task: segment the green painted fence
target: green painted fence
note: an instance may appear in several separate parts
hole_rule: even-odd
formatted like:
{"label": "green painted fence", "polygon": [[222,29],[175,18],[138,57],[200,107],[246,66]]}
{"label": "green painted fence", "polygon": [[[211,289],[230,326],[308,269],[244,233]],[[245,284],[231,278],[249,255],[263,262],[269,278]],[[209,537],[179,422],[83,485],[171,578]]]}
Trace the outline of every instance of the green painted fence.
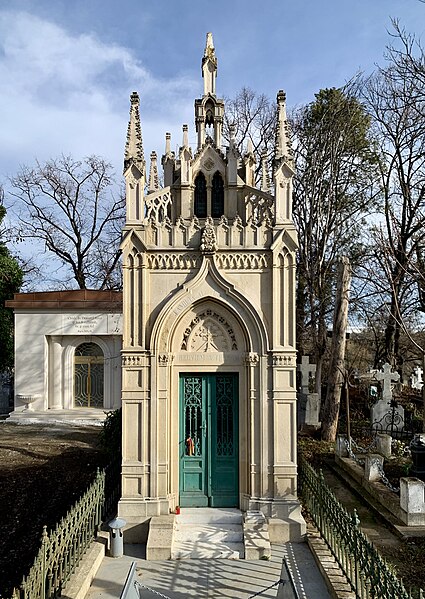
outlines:
{"label": "green painted fence", "polygon": [[24,577],[20,587],[14,589],[12,599],[49,599],[60,596],[63,589],[78,565],[84,554],[97,534],[102,522],[102,516],[105,512],[105,471],[98,472],[94,481],[85,493],[76,503],[49,534],[44,526],[41,542],[41,546],[28,575]]}
{"label": "green painted fence", "polygon": [[[405,588],[359,527],[359,522],[356,512],[349,514],[336,498],[325,482],[322,472],[317,473],[313,467],[302,457],[299,462],[300,470],[300,487],[303,503],[313,520],[320,533],[348,580],[358,599],[412,599],[412,595]],[[419,599],[425,599],[423,591],[419,590]]]}

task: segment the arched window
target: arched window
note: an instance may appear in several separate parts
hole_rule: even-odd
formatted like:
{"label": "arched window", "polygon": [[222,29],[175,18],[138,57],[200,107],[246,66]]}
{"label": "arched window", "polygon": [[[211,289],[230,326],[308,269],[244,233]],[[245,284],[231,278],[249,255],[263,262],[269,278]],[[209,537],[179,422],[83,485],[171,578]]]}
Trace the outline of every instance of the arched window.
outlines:
{"label": "arched window", "polygon": [[220,218],[224,213],[224,185],[223,180],[219,172],[216,172],[213,177],[212,182],[212,218]]}
{"label": "arched window", "polygon": [[103,408],[104,402],[104,355],[102,350],[97,344],[89,342],[80,344],[75,350],[74,365],[74,403],[75,407],[82,407]]}
{"label": "arched window", "polygon": [[194,212],[195,216],[201,218],[205,218],[207,215],[207,189],[205,176],[200,172],[195,179],[195,191]]}

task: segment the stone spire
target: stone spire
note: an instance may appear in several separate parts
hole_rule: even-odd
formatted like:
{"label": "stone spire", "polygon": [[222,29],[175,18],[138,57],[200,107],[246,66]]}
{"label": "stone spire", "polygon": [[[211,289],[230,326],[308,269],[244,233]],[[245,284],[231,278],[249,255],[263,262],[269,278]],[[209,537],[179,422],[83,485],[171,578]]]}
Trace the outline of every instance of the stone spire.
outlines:
{"label": "stone spire", "polygon": [[133,92],[130,97],[131,106],[130,107],[130,115],[127,132],[127,136],[125,149],[124,166],[124,173],[131,164],[135,164],[143,174],[145,166],[140,119],[139,106],[140,102],[138,92]]}
{"label": "stone spire", "polygon": [[217,71],[217,60],[215,52],[212,33],[210,31],[206,36],[206,45],[203,58],[202,59],[202,74],[204,81],[204,96],[208,94],[215,95],[215,86]]}
{"label": "stone spire", "polygon": [[275,159],[278,160],[284,158],[287,162],[293,163],[293,157],[286,112],[286,95],[283,90],[279,90],[277,97],[277,123],[276,130],[275,153]]}
{"label": "stone spire", "polygon": [[156,192],[159,188],[158,168],[157,165],[157,155],[155,151],[152,151],[150,155],[150,161],[149,184],[149,193]]}

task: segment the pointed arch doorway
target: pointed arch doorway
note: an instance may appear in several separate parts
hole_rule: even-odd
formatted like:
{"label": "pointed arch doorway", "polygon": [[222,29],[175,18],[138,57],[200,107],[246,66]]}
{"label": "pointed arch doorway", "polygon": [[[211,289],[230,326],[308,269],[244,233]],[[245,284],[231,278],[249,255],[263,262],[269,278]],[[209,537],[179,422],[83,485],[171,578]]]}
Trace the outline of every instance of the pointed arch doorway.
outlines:
{"label": "pointed arch doorway", "polygon": [[238,373],[182,373],[180,377],[180,497],[180,506],[185,507],[238,507],[239,503],[238,400]]}

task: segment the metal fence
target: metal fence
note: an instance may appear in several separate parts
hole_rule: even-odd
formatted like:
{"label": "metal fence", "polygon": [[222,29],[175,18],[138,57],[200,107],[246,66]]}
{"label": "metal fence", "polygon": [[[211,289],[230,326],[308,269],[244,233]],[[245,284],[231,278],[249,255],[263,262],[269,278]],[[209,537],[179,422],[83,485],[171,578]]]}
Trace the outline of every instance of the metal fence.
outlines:
{"label": "metal fence", "polygon": [[[98,472],[95,479],[88,489],[50,533],[49,535],[45,526],[43,529],[41,546],[28,575],[23,577],[21,585],[13,590],[12,599],[50,599],[60,596],[63,589],[78,566],[81,559],[100,529],[102,518],[110,514],[113,507],[112,503],[119,498],[119,489],[114,483],[114,479],[117,473],[118,465],[110,465],[106,471]],[[105,485],[107,490],[107,494],[105,502]]]}
{"label": "metal fence", "polygon": [[[317,473],[305,459],[300,458],[300,473],[301,493],[304,504],[320,533],[348,580],[358,599],[412,599],[412,595],[408,592],[359,527],[359,522],[356,512],[349,514],[345,508],[341,505],[325,482],[322,472]],[[425,598],[422,590],[419,590],[419,599]]]}

